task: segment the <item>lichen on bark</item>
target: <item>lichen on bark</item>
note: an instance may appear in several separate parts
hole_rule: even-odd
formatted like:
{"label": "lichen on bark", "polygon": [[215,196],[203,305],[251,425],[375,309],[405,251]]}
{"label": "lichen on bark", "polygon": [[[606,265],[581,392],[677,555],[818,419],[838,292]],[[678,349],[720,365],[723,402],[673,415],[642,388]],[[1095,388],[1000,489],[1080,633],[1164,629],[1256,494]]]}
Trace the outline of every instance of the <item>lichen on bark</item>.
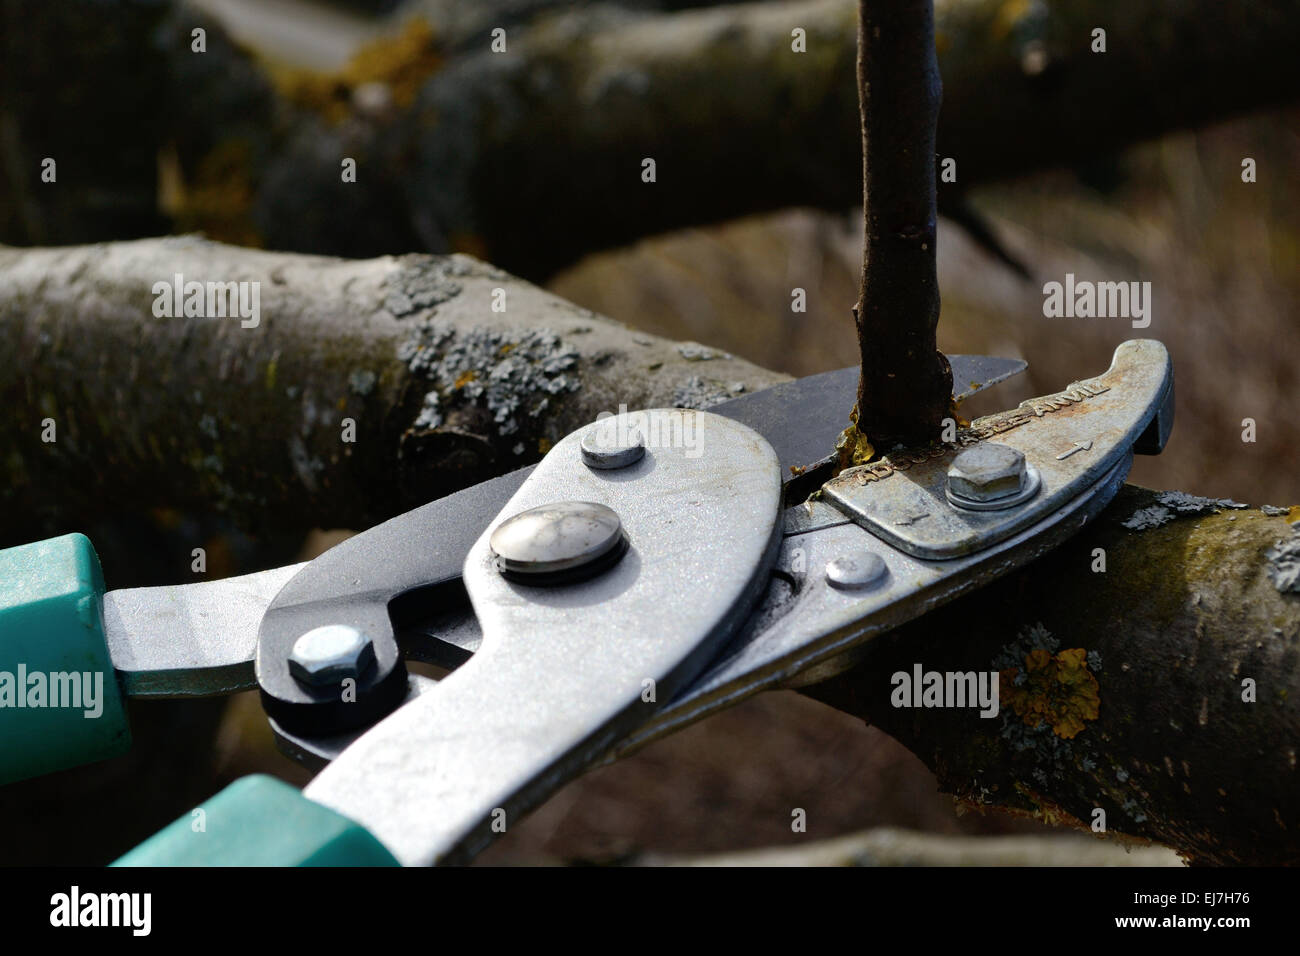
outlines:
{"label": "lichen on bark", "polygon": [[[1203,864],[1288,863],[1300,858],[1300,787],[1296,786],[1300,728],[1300,595],[1280,592],[1270,579],[1267,552],[1287,525],[1285,517],[1252,510],[1189,506],[1177,519],[1136,534],[1124,522],[1165,495],[1131,486],[1075,538],[1017,573],[937,610],[873,643],[855,670],[803,691],[868,720],[909,747],[935,772],[943,790],[982,808],[1028,813],[1042,820],[1091,829],[1103,810],[1107,835],[1162,843]],[[984,720],[950,709],[899,711],[889,706],[887,675],[922,659],[928,668],[947,671],[1024,670],[1029,660],[1053,679],[1036,688],[1029,677],[1009,690],[998,720]]]}

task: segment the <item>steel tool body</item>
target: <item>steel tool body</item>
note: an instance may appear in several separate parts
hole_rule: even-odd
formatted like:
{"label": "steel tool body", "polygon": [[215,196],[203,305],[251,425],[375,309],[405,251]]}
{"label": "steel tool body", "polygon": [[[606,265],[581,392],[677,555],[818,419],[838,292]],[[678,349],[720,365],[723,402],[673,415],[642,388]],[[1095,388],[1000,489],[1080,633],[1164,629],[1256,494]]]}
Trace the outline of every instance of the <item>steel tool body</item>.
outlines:
{"label": "steel tool body", "polygon": [[[117,753],[130,742],[120,698],[206,696],[257,687],[282,750],[321,771],[302,793],[268,778],[247,778],[208,801],[204,833],[179,820],[125,857],[120,863],[426,864],[467,862],[509,822],[576,775],[764,689],[813,683],[852,665],[866,642],[1053,549],[1099,512],[1121,487],[1135,453],[1159,453],[1172,428],[1172,371],[1166,349],[1154,340],[1119,345],[1109,370],[1006,412],[978,419],[926,447],[891,449],[869,464],[834,473],[828,453],[855,392],[856,368],[803,379],[704,410],[654,409],[604,417],[561,440],[538,464],[435,501],[353,537],[308,563],[211,583],[107,593],[89,542],[77,535],[0,552],[0,705],[6,670],[105,674],[107,723],[85,728],[69,713],[0,707],[0,783]],[[1024,369],[1019,361],[951,356],[958,398]],[[406,659],[433,662],[451,671],[439,682],[407,673]]]}

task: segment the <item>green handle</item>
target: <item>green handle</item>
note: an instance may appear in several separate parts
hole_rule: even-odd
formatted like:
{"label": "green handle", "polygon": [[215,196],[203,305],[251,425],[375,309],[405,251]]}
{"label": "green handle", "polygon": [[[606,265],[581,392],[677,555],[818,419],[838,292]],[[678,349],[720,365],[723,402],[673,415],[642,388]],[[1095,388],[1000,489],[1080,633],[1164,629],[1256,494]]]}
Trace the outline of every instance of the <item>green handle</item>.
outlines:
{"label": "green handle", "polygon": [[118,755],[130,748],[130,734],[124,704],[105,638],[102,619],[103,577],[99,561],[87,537],[71,534],[0,551],[0,785]]}
{"label": "green handle", "polygon": [[266,775],[255,775],[239,779],[203,805],[180,818],[116,861],[113,866],[395,866],[399,863],[371,833],[353,821],[303,796],[297,789]]}

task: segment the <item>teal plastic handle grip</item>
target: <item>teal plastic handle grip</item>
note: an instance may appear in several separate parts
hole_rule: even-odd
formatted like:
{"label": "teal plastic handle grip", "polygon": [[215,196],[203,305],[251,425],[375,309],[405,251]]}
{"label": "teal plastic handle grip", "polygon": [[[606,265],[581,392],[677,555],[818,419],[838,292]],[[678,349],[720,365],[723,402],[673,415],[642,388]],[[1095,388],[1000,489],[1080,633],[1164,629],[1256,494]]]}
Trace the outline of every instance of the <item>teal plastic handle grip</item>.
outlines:
{"label": "teal plastic handle grip", "polygon": [[398,862],[370,832],[352,820],[306,798],[295,788],[264,774],[239,779],[203,805],[180,818],[111,865],[122,866],[398,866]]}
{"label": "teal plastic handle grip", "polygon": [[98,558],[85,535],[71,534],[0,551],[0,785],[121,754],[130,748],[130,734],[124,704],[106,642],[102,620],[103,576]]}

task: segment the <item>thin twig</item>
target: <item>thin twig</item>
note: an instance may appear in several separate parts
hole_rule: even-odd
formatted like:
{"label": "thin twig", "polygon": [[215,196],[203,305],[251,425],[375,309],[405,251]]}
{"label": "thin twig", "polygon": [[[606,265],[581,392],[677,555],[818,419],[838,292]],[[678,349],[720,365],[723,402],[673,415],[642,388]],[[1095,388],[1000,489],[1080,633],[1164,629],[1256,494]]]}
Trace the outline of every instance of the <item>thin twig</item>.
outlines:
{"label": "thin twig", "polygon": [[864,199],[864,252],[860,297],[854,309],[861,355],[861,373],[855,422],[842,443],[842,464],[857,463],[897,443],[915,444],[936,438],[950,409],[951,372],[935,341],[940,305],[935,252],[936,217],[935,138],[942,89],[935,50],[933,0],[860,0],[857,68],[862,132]]}

